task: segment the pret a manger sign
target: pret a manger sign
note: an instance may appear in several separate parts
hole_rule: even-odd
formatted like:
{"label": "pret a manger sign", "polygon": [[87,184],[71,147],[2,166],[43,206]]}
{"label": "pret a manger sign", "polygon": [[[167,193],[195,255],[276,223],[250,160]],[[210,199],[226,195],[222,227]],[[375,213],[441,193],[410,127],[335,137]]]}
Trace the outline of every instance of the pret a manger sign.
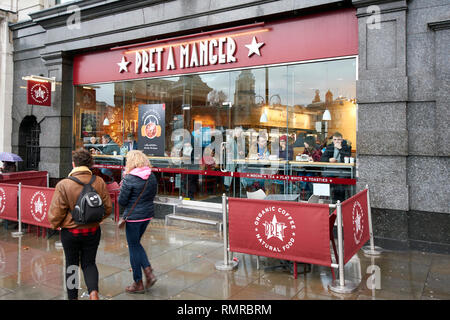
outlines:
{"label": "pret a manger sign", "polygon": [[[133,71],[137,74],[144,73],[148,73],[166,70],[171,70],[200,67],[221,64],[227,64],[237,62],[236,56],[237,44],[233,37],[229,36],[227,37],[213,38],[166,46],[153,47],[148,49],[131,51],[126,53],[134,53],[135,58]],[[248,50],[248,58],[255,54],[261,56],[260,48],[264,45],[264,42],[259,42],[254,35],[250,44],[245,45]],[[131,72],[128,68],[130,61],[126,60],[124,55],[118,64],[118,72]],[[262,30],[267,32],[267,29]]]}
{"label": "pret a manger sign", "polygon": [[122,46],[113,46],[108,50],[81,54],[74,57],[74,69],[73,81],[75,85],[149,78],[155,77],[243,68],[316,59],[349,56],[358,54],[358,36],[357,19],[353,8],[311,15],[307,18],[303,17],[271,22],[248,25],[196,34],[188,34],[178,37],[164,39],[164,35],[158,40]]}
{"label": "pret a manger sign", "polygon": [[[236,42],[230,36],[225,38],[214,39],[178,45],[180,46],[157,47],[135,52],[135,65],[134,70],[136,74],[152,72],[166,70],[171,70],[189,68],[219,64],[224,64],[236,62]],[[173,50],[178,50],[179,61],[177,61]],[[120,72],[126,71],[127,68],[122,68],[119,63]],[[163,55],[166,55],[165,63],[163,63]]]}

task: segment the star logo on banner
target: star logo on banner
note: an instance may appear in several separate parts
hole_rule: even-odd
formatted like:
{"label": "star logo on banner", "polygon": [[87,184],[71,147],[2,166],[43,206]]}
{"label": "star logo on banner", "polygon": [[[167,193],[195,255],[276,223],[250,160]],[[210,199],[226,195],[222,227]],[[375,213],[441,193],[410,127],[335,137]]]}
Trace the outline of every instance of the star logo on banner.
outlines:
{"label": "star logo on banner", "polygon": [[252,56],[254,54],[258,54],[256,55],[261,56],[259,48],[260,49],[264,44],[264,42],[258,43],[256,38],[254,35],[251,44],[247,45],[245,45],[248,49],[249,50],[248,57]]}
{"label": "star logo on banner", "polygon": [[124,71],[127,72],[128,72],[128,68],[127,67],[130,62],[131,61],[126,61],[125,57],[123,56],[122,55],[122,59],[120,63],[118,63],[116,64],[120,67],[119,71],[120,73]]}
{"label": "star logo on banner", "polygon": [[45,97],[45,91],[40,88],[42,87],[39,87],[38,90],[36,90],[34,91],[36,99],[37,98],[44,99]]}
{"label": "star logo on banner", "polygon": [[265,226],[265,232],[267,239],[267,240],[273,237],[275,237],[281,240],[282,241],[284,241],[284,229],[288,228],[286,227],[285,223],[281,223],[277,221],[277,220],[274,214],[271,224],[266,221],[262,224]]}
{"label": "star logo on banner", "polygon": [[42,214],[43,203],[39,197],[38,199],[35,203],[34,201],[35,208],[35,212],[38,213]]}

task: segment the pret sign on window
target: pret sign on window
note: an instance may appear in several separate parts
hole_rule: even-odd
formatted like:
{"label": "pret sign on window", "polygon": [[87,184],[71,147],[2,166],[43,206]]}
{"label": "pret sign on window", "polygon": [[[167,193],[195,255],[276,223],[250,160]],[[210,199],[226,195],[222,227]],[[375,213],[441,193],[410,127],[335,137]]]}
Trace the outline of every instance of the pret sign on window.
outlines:
{"label": "pret sign on window", "polygon": [[51,82],[45,82],[29,80],[27,82],[27,104],[33,105],[46,106],[51,106]]}

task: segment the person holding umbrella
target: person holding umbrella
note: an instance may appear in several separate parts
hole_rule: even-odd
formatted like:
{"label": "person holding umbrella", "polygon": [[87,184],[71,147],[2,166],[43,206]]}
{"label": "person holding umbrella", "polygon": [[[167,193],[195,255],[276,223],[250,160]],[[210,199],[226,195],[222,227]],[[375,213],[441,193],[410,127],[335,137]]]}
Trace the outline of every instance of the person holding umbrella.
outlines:
{"label": "person holding umbrella", "polygon": [[17,170],[15,162],[3,161],[3,165],[0,169],[0,172],[3,173],[16,172]]}
{"label": "person holding umbrella", "polygon": [[13,153],[5,152],[0,152],[0,161],[4,162],[3,163],[3,165],[0,169],[1,174],[2,173],[15,172],[17,171],[17,168],[15,162],[19,161],[23,161],[21,157]]}

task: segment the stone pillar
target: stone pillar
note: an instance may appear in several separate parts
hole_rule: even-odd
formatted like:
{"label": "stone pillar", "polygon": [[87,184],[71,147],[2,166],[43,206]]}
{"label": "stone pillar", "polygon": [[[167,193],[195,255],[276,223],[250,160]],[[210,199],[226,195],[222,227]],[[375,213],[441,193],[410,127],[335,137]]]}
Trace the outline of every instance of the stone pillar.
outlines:
{"label": "stone pillar", "polygon": [[41,151],[39,169],[48,171],[51,178],[63,178],[70,172],[71,168],[72,134],[72,127],[73,123],[72,118],[73,109],[72,60],[63,52],[41,54],[48,72],[47,77],[56,77],[56,90],[52,94],[52,111],[44,114],[42,118],[37,119],[40,124],[41,133],[40,140]]}
{"label": "stone pillar", "polygon": [[13,83],[13,53],[12,36],[9,30],[8,23],[16,19],[16,15],[10,12],[0,10],[0,152],[4,151],[11,152],[12,113]]}
{"label": "stone pillar", "polygon": [[[408,78],[406,72],[406,13],[407,5],[406,1],[362,1],[352,1],[357,8],[359,35],[359,62],[357,88],[358,114],[357,142],[358,162],[358,190],[364,188],[366,184],[370,186],[375,235],[384,238],[391,238],[402,241],[407,246],[408,235],[407,212],[409,208],[409,196],[407,178],[408,134],[407,121]],[[376,6],[371,5],[378,2]]]}
{"label": "stone pillar", "polygon": [[449,21],[445,14],[449,9],[448,1],[406,0],[399,1],[385,0],[352,0],[357,9],[359,36],[359,72],[357,84],[358,116],[357,141],[358,163],[358,191],[368,184],[370,188],[375,238],[379,238],[379,245],[396,248],[408,248],[450,252],[450,196],[449,127],[449,85],[450,67],[448,61],[450,46]]}

